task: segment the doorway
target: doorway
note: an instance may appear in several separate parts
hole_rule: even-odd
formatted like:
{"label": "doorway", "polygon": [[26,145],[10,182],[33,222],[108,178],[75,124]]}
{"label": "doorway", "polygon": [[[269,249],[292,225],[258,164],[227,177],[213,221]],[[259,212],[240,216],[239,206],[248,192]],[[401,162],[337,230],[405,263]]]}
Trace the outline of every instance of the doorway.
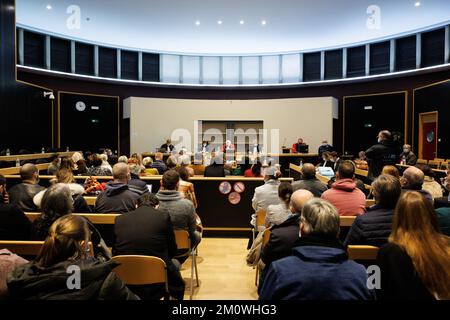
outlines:
{"label": "doorway", "polygon": [[437,157],[438,128],[438,114],[437,110],[432,112],[420,113],[419,116],[419,158],[421,159],[432,160]]}

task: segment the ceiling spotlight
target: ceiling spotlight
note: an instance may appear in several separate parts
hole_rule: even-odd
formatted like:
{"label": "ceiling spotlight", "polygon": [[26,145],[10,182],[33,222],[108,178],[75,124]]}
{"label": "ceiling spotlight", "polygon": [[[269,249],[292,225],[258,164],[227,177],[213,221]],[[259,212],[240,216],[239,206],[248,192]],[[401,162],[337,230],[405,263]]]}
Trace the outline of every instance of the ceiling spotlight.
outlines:
{"label": "ceiling spotlight", "polygon": [[200,21],[197,20],[195,23],[196,26],[199,26],[200,25]]}
{"label": "ceiling spotlight", "polygon": [[51,10],[52,8],[52,7],[49,3],[46,7],[47,10]]}
{"label": "ceiling spotlight", "polygon": [[241,20],[239,21],[240,25],[242,25],[246,22],[243,20]]}
{"label": "ceiling spotlight", "polygon": [[218,25],[222,25],[223,21],[222,20],[218,20],[217,23]]}
{"label": "ceiling spotlight", "polygon": [[262,25],[266,25],[267,24],[266,20],[262,20],[261,23]]}
{"label": "ceiling spotlight", "polygon": [[415,3],[415,7],[417,7],[421,6],[421,2],[420,1],[416,1]]}

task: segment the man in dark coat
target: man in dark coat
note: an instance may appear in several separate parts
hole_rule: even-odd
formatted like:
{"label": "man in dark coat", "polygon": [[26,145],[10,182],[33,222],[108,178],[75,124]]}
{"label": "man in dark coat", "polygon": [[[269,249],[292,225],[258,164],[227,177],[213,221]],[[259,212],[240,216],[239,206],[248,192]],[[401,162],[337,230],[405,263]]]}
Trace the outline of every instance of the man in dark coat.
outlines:
{"label": "man in dark coat", "polygon": [[401,194],[401,186],[398,179],[390,175],[381,175],[372,183],[373,193],[376,201],[375,205],[368,209],[366,213],[356,218],[348,233],[344,243],[345,246],[352,245],[370,245],[380,247],[385,244],[392,230],[392,223],[395,207]]}
{"label": "man in dark coat", "polygon": [[369,148],[365,153],[368,160],[369,168],[369,178],[373,179],[377,177],[381,174],[382,170],[385,165],[395,165],[398,161],[399,156],[400,152],[399,148],[393,140],[392,135],[388,130],[384,130],[379,132],[378,137],[378,143]]}
{"label": "man in dark coat", "polygon": [[35,195],[45,188],[38,184],[39,178],[39,170],[34,164],[28,163],[22,166],[20,170],[20,174],[22,183],[16,185],[12,187],[9,191],[9,199],[11,204],[16,205],[25,212],[29,212],[38,211],[38,207],[34,204],[33,199]]}

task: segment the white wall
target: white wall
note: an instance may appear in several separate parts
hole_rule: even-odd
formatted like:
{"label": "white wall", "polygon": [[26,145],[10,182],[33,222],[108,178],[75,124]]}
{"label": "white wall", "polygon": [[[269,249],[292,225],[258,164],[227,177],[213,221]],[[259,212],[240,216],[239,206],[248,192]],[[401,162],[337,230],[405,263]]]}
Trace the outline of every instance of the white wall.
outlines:
{"label": "white wall", "polygon": [[[197,100],[130,97],[124,100],[124,106],[130,109],[130,143],[131,153],[138,152],[154,151],[171,135],[174,130],[181,128],[187,129],[190,133],[192,138],[192,148],[194,141],[194,127],[198,120],[264,120],[264,129],[279,129],[279,140],[272,144],[281,147],[286,140],[286,146],[290,146],[300,137],[304,138],[305,142],[310,145],[310,153],[316,153],[322,140],[326,139],[331,143],[333,139],[333,108],[337,107],[338,101],[333,97],[257,100]],[[281,152],[281,150],[273,150],[269,132],[269,139],[268,152]]]}

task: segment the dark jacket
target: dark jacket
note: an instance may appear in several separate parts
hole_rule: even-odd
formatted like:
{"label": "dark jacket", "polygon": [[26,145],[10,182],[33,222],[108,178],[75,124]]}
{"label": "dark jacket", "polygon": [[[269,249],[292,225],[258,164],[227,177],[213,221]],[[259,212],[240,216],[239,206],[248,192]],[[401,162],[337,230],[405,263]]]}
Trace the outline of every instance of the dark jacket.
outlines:
{"label": "dark jacket", "polygon": [[421,194],[422,194],[422,196],[433,204],[433,199],[431,194],[427,191],[422,189],[422,185],[418,185],[414,186],[410,186],[402,187],[402,195],[404,192],[411,191],[415,191]]}
{"label": "dark jacket", "polygon": [[132,174],[131,173],[131,178],[128,182],[128,184],[129,190],[134,192],[140,196],[141,196],[149,192],[149,190],[147,186],[147,183],[139,178],[139,176]]}
{"label": "dark jacket", "polygon": [[139,198],[139,195],[129,190],[128,185],[121,183],[107,182],[105,191],[100,193],[96,200],[94,212],[99,213],[106,213],[110,212],[115,213],[119,213],[131,211],[135,210],[136,206],[137,199]]}
{"label": "dark jacket", "polygon": [[[8,277],[8,290],[11,298],[17,300],[137,300],[138,298],[132,293],[128,289],[112,270],[118,264],[112,261],[104,263],[92,259],[81,261],[65,261],[48,268],[43,268],[32,262],[17,267]],[[68,277],[75,274],[67,273],[67,268],[71,265],[76,265],[80,267],[81,273],[81,282],[80,289],[69,289],[67,285]]]}
{"label": "dark jacket", "polygon": [[400,158],[401,159],[403,159],[404,158],[406,163],[404,164],[412,166],[416,165],[417,161],[417,156],[411,151],[407,153],[409,154],[401,153]]}
{"label": "dark jacket", "polygon": [[299,237],[299,216],[300,215],[296,214],[291,216],[282,223],[278,225],[274,225],[271,229],[270,237],[268,242],[262,249],[261,254],[261,258],[263,262],[267,265],[277,260],[285,257],[290,255],[295,244]]}
{"label": "dark jacket", "polygon": [[323,145],[321,145],[318,149],[319,158],[322,158],[322,154],[325,152],[332,152],[334,149],[331,145],[327,144]]}
{"label": "dark jacket", "polygon": [[377,177],[381,174],[382,170],[385,165],[395,165],[398,160],[400,152],[399,147],[392,141],[384,140],[374,145],[364,152],[368,160],[369,170],[369,178],[373,179]]}
{"label": "dark jacket", "polygon": [[379,250],[377,259],[377,263],[381,271],[381,289],[377,293],[377,297],[381,300],[427,300],[434,299],[433,295],[426,288],[417,273],[410,257],[402,248],[394,244],[388,243]]}
{"label": "dark jacket", "polygon": [[165,163],[161,160],[155,160],[150,167],[151,168],[156,168],[161,176],[162,175],[163,175],[166,170],[167,172],[167,167]]}
{"label": "dark jacket", "polygon": [[21,183],[14,186],[8,191],[10,200],[10,204],[16,205],[21,209],[26,212],[33,212],[38,211],[38,207],[34,204],[33,199],[35,195],[45,188],[37,184],[25,183]]}
{"label": "dark jacket", "polygon": [[392,230],[392,223],[394,212],[394,208],[384,208],[379,205],[375,205],[368,209],[366,213],[356,218],[348,233],[344,243],[345,246],[352,245],[370,245],[380,247],[388,242],[387,240]]}
{"label": "dark jacket", "polygon": [[450,236],[450,208],[448,207],[444,207],[436,210],[436,212],[440,229],[442,233],[448,236]]}
{"label": "dark jacket", "polygon": [[205,168],[204,177],[225,177],[225,173],[224,166],[222,165],[221,165],[214,164],[210,165]]}
{"label": "dark jacket", "polygon": [[367,288],[367,276],[366,269],[361,265],[349,260],[345,250],[337,239],[319,239],[312,236],[306,236],[299,239],[297,245],[292,251],[292,255],[272,263],[269,267],[261,291],[260,300],[371,300],[375,298],[374,293]]}
{"label": "dark jacket", "polygon": [[[30,240],[31,224],[29,219],[25,216],[24,212],[18,207],[14,205],[0,203],[0,240]],[[4,201],[3,200],[0,196],[0,201]]]}
{"label": "dark jacket", "polygon": [[304,179],[297,181],[293,182],[292,185],[293,191],[299,190],[302,189],[307,190],[313,193],[314,197],[321,197],[322,193],[329,189],[328,188],[327,185],[322,182],[316,178],[312,178],[314,179]]}

